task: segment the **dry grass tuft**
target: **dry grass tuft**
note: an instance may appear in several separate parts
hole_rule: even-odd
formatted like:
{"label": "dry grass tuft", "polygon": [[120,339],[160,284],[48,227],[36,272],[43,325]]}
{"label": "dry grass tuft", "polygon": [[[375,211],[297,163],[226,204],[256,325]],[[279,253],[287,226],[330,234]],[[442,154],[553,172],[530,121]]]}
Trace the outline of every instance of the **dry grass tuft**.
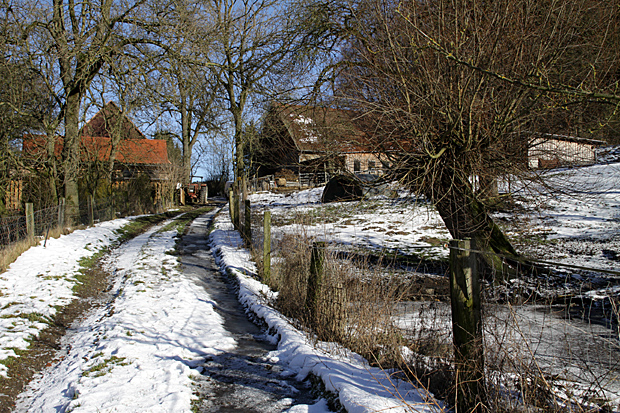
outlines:
{"label": "dry grass tuft", "polygon": [[33,239],[27,238],[16,242],[0,250],[0,273],[6,271],[11,264],[23,253],[33,246],[39,243],[39,239]]}
{"label": "dry grass tuft", "polygon": [[282,313],[296,320],[308,329],[312,328],[313,332],[318,340],[339,342],[348,348],[366,357],[373,365],[389,368],[402,364],[402,347],[408,343],[392,320],[394,309],[403,293],[402,286],[396,282],[392,282],[378,270],[372,269],[368,263],[344,259],[328,248],[325,254],[324,269],[316,313],[312,319],[306,304],[311,253],[312,239],[304,234],[287,234],[278,242],[276,258],[272,262],[272,272],[271,287],[279,292],[277,306]]}
{"label": "dry grass tuft", "polygon": [[[0,273],[5,272],[12,263],[16,261],[18,257],[30,248],[37,245],[42,241],[38,238],[31,239],[29,238],[25,238],[0,249]],[[49,230],[46,238],[57,238],[66,233],[68,231],[60,227],[56,227]]]}

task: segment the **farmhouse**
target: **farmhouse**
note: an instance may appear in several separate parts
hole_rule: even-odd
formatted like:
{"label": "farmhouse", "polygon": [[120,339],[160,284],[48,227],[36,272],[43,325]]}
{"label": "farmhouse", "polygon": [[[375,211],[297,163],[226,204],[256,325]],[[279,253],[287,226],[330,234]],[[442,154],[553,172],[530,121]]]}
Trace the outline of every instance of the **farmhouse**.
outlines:
{"label": "farmhouse", "polygon": [[272,104],[266,115],[253,161],[258,177],[285,171],[298,176],[300,181],[318,180],[317,184],[324,182],[329,174],[348,172],[355,174],[381,175],[384,171],[386,160],[377,144],[373,144],[373,137],[364,126],[367,122],[356,113],[352,111],[330,108]]}
{"label": "farmhouse", "polygon": [[[373,133],[376,128],[371,121],[354,111],[313,106],[272,104],[265,117],[257,145],[252,147],[254,176],[261,177],[279,174],[296,181],[300,186],[325,183],[329,175],[346,172],[358,175],[384,175],[389,164],[387,159],[390,149],[383,146],[380,137]],[[537,134],[528,141],[527,150],[520,152],[531,169],[548,168],[572,165],[576,166],[596,163],[596,148],[606,142],[560,135],[544,134]],[[412,143],[408,142],[401,146],[405,148]]]}
{"label": "farmhouse", "polygon": [[113,180],[117,182],[134,178],[141,174],[147,174],[152,182],[160,182],[168,179],[167,169],[164,167],[169,164],[166,140],[159,140],[147,139],[144,135],[135,125],[113,102],[108,102],[90,121],[85,124],[80,132],[81,138],[83,160],[87,162],[109,162],[110,158],[114,159],[114,165]]}
{"label": "farmhouse", "polygon": [[550,134],[539,134],[529,140],[527,159],[530,169],[541,169],[554,168],[564,166],[576,166],[587,165],[596,163],[596,148],[607,143],[602,141],[562,135]]}
{"label": "farmhouse", "polygon": [[[109,102],[88,122],[81,129],[80,155],[82,163],[89,168],[94,163],[107,163],[114,160],[113,181],[120,181],[132,179],[141,174],[147,174],[152,182],[159,182],[168,179],[165,166],[169,164],[166,140],[159,140],[147,139],[144,135],[113,102]],[[45,154],[46,137],[39,135],[25,135],[23,145],[24,154],[32,160]],[[54,152],[56,157],[60,158],[63,147],[63,137],[56,137],[54,144]]]}
{"label": "farmhouse", "polygon": [[[164,190],[163,186],[169,183],[169,172],[171,163],[168,158],[167,144],[165,140],[159,140],[147,139],[144,135],[135,125],[113,102],[109,102],[88,122],[83,126],[80,132],[80,157],[83,180],[88,180],[96,184],[98,180],[109,176],[111,167],[111,177],[114,188],[121,189],[126,182],[139,177],[147,177],[146,181],[152,184],[154,191],[153,199],[155,204],[160,201]],[[23,141],[23,156],[35,165],[46,156],[48,137],[40,135],[25,135]],[[60,159],[64,143],[62,137],[54,137],[54,155]],[[19,204],[21,200],[13,200],[13,204]]]}

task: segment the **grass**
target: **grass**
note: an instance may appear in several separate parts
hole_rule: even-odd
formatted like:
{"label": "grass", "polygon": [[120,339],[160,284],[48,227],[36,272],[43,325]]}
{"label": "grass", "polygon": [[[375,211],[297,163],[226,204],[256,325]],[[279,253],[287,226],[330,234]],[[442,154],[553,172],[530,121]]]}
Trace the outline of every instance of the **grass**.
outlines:
{"label": "grass", "polygon": [[81,374],[85,377],[100,377],[105,375],[111,371],[115,366],[125,366],[131,363],[124,361],[127,359],[123,357],[112,356],[91,367],[87,370]]}
{"label": "grass", "polygon": [[179,216],[175,220],[164,227],[159,231],[162,232],[176,230],[178,234],[183,234],[189,224],[198,217],[212,210],[214,207],[208,206],[190,210]]}
{"label": "grass", "polygon": [[[10,369],[11,367],[12,366],[20,363],[20,357],[26,354],[27,354],[28,350],[11,347],[4,350],[9,351],[13,351],[15,354],[15,356],[10,356],[4,359],[0,360],[0,363]],[[30,343],[32,340],[26,340]]]}
{"label": "grass", "polygon": [[276,214],[272,215],[272,226],[283,226],[295,224],[301,222],[307,223],[309,225],[319,223],[323,224],[336,223],[344,219],[347,219],[351,217],[355,211],[355,207],[350,203],[344,203],[336,205],[330,204],[313,207],[302,211],[295,211],[295,213],[290,215]]}
{"label": "grass", "polygon": [[31,247],[39,244],[39,239],[31,239],[27,238],[12,244],[4,248],[0,249],[0,273],[6,271],[10,264],[12,264],[17,258]]}
{"label": "grass", "polygon": [[157,224],[167,219],[174,218],[183,212],[181,211],[170,211],[164,213],[142,216],[133,220],[117,231],[120,235],[117,243],[122,243],[139,235],[144,232],[153,225]]}
{"label": "grass", "polygon": [[[36,236],[34,239],[26,238],[11,244],[10,245],[0,249],[0,273],[5,272],[8,268],[19,256],[32,247],[40,244],[40,239]],[[67,233],[64,229],[58,227],[50,229],[48,234],[48,238],[57,238]]]}
{"label": "grass", "polygon": [[[121,243],[138,235],[152,225],[160,222],[165,219],[174,217],[182,212],[178,211],[166,212],[166,213],[150,215],[137,218],[133,220],[118,231],[120,235],[118,242]],[[32,247],[40,244],[40,239],[37,237],[33,239],[28,238],[18,241],[0,249],[0,273],[4,273],[14,261],[26,251]],[[48,238],[57,238],[72,231],[64,228],[57,227],[49,230]],[[78,226],[72,229],[79,229],[83,226]]]}
{"label": "grass", "polygon": [[24,319],[34,323],[37,322],[46,324],[50,324],[53,322],[49,317],[37,312],[31,313],[7,314],[0,316],[1,319],[19,318]]}

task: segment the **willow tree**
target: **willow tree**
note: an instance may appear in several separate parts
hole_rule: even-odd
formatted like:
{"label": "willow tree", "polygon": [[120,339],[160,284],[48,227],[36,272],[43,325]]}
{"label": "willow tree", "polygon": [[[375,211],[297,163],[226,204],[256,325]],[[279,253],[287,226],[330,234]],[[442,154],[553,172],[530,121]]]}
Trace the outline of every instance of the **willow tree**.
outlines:
{"label": "willow tree", "polygon": [[494,266],[501,264],[501,255],[517,257],[517,253],[489,215],[486,192],[479,187],[503,174],[527,176],[526,148],[533,132],[571,134],[577,125],[602,121],[618,103],[618,86],[620,9],[611,2],[595,0],[500,0],[491,2],[479,0],[439,0],[431,2],[380,0],[359,0],[351,11],[347,28],[349,35],[338,70],[338,96],[340,104],[357,110],[367,123],[378,147],[390,157],[392,175],[433,202],[454,239],[472,238],[478,249],[494,253],[485,255],[487,264]]}

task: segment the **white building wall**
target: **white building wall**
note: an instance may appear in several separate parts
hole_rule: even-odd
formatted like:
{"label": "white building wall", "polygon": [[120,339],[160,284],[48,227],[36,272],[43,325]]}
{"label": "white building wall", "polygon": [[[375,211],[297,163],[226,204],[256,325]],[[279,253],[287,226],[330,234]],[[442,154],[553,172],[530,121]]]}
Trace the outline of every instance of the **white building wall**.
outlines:
{"label": "white building wall", "polygon": [[530,143],[530,147],[528,150],[528,162],[531,169],[555,167],[565,165],[582,165],[596,163],[596,154],[594,145],[587,143],[568,141],[546,138],[535,138]]}

